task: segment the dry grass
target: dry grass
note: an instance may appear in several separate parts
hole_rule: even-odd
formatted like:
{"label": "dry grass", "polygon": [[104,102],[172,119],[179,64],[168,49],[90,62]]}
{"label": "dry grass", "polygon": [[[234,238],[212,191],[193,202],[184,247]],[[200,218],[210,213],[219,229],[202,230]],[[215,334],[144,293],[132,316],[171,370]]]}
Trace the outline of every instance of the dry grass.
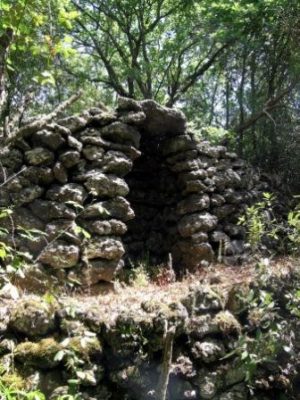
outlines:
{"label": "dry grass", "polygon": [[[208,285],[221,291],[226,295],[234,285],[247,285],[256,280],[258,272],[257,264],[250,263],[242,266],[228,266],[221,264],[215,264],[192,275],[187,275],[183,280],[161,286],[154,283],[150,283],[146,286],[126,286],[117,282],[114,286],[108,283],[105,291],[102,286],[96,287],[92,290],[87,290],[86,292],[68,293],[62,293],[57,295],[59,302],[63,307],[68,306],[74,309],[86,312],[88,310],[92,313],[102,316],[103,322],[112,323],[119,314],[123,313],[142,316],[144,312],[142,309],[141,304],[145,302],[158,302],[167,305],[178,301],[188,295],[191,285],[198,284]],[[287,258],[278,258],[271,261],[267,269],[269,274],[285,277],[289,275],[294,269],[300,267],[300,260]],[[31,295],[23,293],[22,298],[25,298]],[[12,301],[6,300],[7,305],[12,305]]]}
{"label": "dry grass", "polygon": [[[135,314],[141,312],[141,304],[147,301],[163,303],[167,305],[180,300],[188,295],[191,285],[199,283],[210,286],[224,292],[224,294],[228,293],[233,286],[243,284],[249,284],[256,279],[258,272],[255,262],[244,266],[228,266],[221,264],[216,264],[208,268],[202,270],[195,274],[186,276],[183,280],[161,286],[151,283],[147,286],[138,287],[134,286],[125,286],[117,283],[113,291],[102,294],[83,293],[62,298],[62,302],[71,303],[76,307],[81,306],[84,304],[91,308],[95,308],[104,315],[109,316],[111,321],[122,312]],[[268,273],[283,277],[289,275],[291,271],[300,266],[299,260],[295,260],[288,258],[279,258],[272,261],[268,267]]]}

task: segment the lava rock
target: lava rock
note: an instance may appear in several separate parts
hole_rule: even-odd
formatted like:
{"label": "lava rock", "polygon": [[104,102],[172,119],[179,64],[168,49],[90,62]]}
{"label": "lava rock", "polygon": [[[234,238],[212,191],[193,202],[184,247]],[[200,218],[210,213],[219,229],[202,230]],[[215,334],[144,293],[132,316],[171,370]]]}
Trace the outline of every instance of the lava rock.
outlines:
{"label": "lava rock", "polygon": [[70,150],[63,153],[59,156],[59,159],[66,168],[71,168],[78,164],[80,161],[80,154],[78,151],[72,150]]}
{"label": "lava rock", "polygon": [[125,124],[121,122],[117,121],[100,129],[100,135],[105,139],[107,139],[113,142],[132,145],[137,148],[139,148],[140,138],[140,133],[133,127]]}
{"label": "lava rock", "polygon": [[68,174],[66,169],[61,162],[57,162],[54,166],[53,168],[53,172],[55,179],[61,183],[67,183],[68,181]]}
{"label": "lava rock", "polygon": [[88,221],[84,221],[84,228],[88,231],[92,233],[94,233],[100,236],[105,235],[114,235],[118,236],[122,235],[126,233],[127,229],[126,225],[122,222],[118,220],[114,219],[110,219],[112,220],[104,220]]}
{"label": "lava rock", "polygon": [[128,201],[122,197],[117,197],[114,199],[95,203],[90,205],[85,208],[81,215],[82,218],[88,218],[86,219],[94,218],[98,218],[107,219],[114,218],[119,219],[123,221],[127,221],[134,218],[134,213],[130,206]]}
{"label": "lava rock", "polygon": [[9,325],[12,330],[23,334],[29,337],[36,337],[43,336],[54,330],[56,326],[55,312],[56,308],[56,304],[50,304],[38,297],[33,296],[28,298],[18,300],[15,304],[11,312]]}
{"label": "lava rock", "polygon": [[104,149],[98,146],[97,146],[88,145],[83,148],[83,154],[87,160],[92,161],[96,161],[101,162],[104,152]]}
{"label": "lava rock", "polygon": [[108,197],[125,196],[129,193],[129,189],[127,185],[124,180],[113,175],[106,175],[100,172],[90,172],[89,177],[85,183],[85,187],[93,194],[100,197]]}
{"label": "lava rock", "polygon": [[51,165],[54,161],[54,156],[53,152],[49,151],[49,150],[42,147],[38,147],[34,149],[26,152],[25,153],[25,159],[27,163],[34,166],[38,166],[41,165],[46,166]]}
{"label": "lava rock", "polygon": [[32,139],[34,146],[40,146],[40,145],[48,147],[51,150],[56,150],[60,147],[65,143],[65,139],[57,132],[46,130],[42,130],[33,134]]}
{"label": "lava rock", "polygon": [[196,213],[194,214],[190,214],[185,216],[179,221],[178,226],[178,230],[182,237],[188,237],[194,234],[199,231],[206,232],[213,230],[217,225],[217,221],[218,223],[217,217],[208,213]]}
{"label": "lava rock", "polygon": [[87,197],[87,193],[85,189],[80,185],[78,184],[70,183],[62,186],[54,185],[47,191],[46,196],[47,199],[64,203],[71,202],[77,203],[80,205],[82,205]]}
{"label": "lava rock", "polygon": [[204,341],[200,342],[198,341],[194,343],[192,347],[191,352],[194,358],[198,361],[206,363],[212,363],[218,360],[224,356],[225,354],[225,349],[223,343],[220,341],[212,339],[207,339]]}
{"label": "lava rock", "polygon": [[132,160],[124,154],[120,152],[116,151],[110,151],[106,152],[101,163],[102,168],[103,172],[115,174],[119,176],[123,176],[127,174],[127,173],[131,171],[133,164]]}
{"label": "lava rock", "polygon": [[47,246],[42,252],[39,257],[39,261],[55,269],[68,268],[74,267],[78,263],[79,259],[80,251],[78,247],[73,245],[69,245],[61,241],[57,241]]}
{"label": "lava rock", "polygon": [[116,259],[120,259],[125,252],[122,242],[116,239],[109,237],[95,237],[90,240],[85,247],[85,255],[87,259],[91,259],[100,258],[111,260]]}
{"label": "lava rock", "polygon": [[64,205],[56,202],[43,200],[36,200],[30,204],[30,208],[33,214],[39,218],[44,221],[49,221],[55,219],[69,219],[73,220],[77,217],[75,211]]}
{"label": "lava rock", "polygon": [[208,195],[204,194],[205,195],[192,195],[179,202],[177,206],[177,212],[180,216],[181,215],[192,213],[196,211],[201,211],[205,209],[208,209],[210,205],[210,199]]}

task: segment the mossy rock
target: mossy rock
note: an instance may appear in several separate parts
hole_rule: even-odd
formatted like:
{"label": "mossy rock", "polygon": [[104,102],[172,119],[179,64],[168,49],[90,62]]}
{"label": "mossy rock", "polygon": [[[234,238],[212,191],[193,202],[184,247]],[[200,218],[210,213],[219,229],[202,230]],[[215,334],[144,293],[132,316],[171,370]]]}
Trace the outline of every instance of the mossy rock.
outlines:
{"label": "mossy rock", "polygon": [[141,325],[142,321],[139,315],[130,315],[120,314],[117,318],[113,327],[107,327],[105,333],[105,339],[109,344],[112,350],[113,354],[125,358],[130,357],[134,354],[136,354],[143,348],[143,344],[147,342]]}
{"label": "mossy rock", "polygon": [[28,383],[22,376],[17,373],[6,373],[0,376],[0,384],[4,386],[4,387],[8,387],[13,389],[16,390],[20,390],[27,389],[28,387]]}
{"label": "mossy rock", "polygon": [[196,376],[193,380],[193,383],[198,386],[199,390],[200,399],[216,399],[216,395],[218,391],[223,389],[224,384],[222,371],[217,370],[213,371],[208,370],[207,368],[203,368],[198,370]]}
{"label": "mossy rock", "polygon": [[221,310],[223,309],[226,302],[226,295],[221,288],[212,288],[205,285],[201,285],[197,284],[191,286],[188,296],[181,301],[188,311],[190,315],[200,315],[204,312],[209,312]]}
{"label": "mossy rock", "polygon": [[251,299],[250,295],[251,295],[250,291],[251,291],[249,284],[245,283],[245,284],[234,285],[231,289],[228,295],[227,303],[226,304],[226,308],[234,314],[240,314],[247,309],[250,305]]}
{"label": "mossy rock", "polygon": [[227,310],[217,313],[216,315],[213,320],[213,321],[218,327],[220,332],[221,332],[226,335],[233,334],[240,334],[242,329],[242,328],[239,322],[232,313]]}
{"label": "mossy rock", "polygon": [[213,335],[219,333],[220,333],[219,325],[218,327],[217,323],[211,314],[208,313],[203,315],[192,317],[188,320],[188,322],[186,332],[188,334],[193,338],[198,340],[208,335]]}
{"label": "mossy rock", "polygon": [[55,360],[55,356],[62,348],[61,344],[58,343],[55,339],[51,338],[46,338],[36,343],[32,342],[24,342],[17,345],[14,351],[14,355],[16,360],[25,365],[34,367],[38,369],[43,369],[54,368],[59,365],[60,360]]}
{"label": "mossy rock", "polygon": [[11,313],[9,325],[12,330],[22,333],[29,337],[36,337],[43,336],[54,330],[56,327],[56,323],[55,312],[57,307],[56,303],[48,303],[39,297],[32,297],[23,299],[17,302]]}
{"label": "mossy rock", "polygon": [[175,303],[175,302],[167,305],[162,303],[161,308],[157,315],[154,319],[154,325],[155,329],[163,328],[163,331],[173,325],[176,326],[176,336],[180,335],[180,334],[184,333],[187,324],[188,318],[188,311],[181,302]]}
{"label": "mossy rock", "polygon": [[100,342],[96,336],[88,336],[80,335],[82,336],[76,336],[65,340],[60,344],[64,348],[75,352],[82,360],[87,361],[91,358],[98,358],[102,356],[102,346]]}

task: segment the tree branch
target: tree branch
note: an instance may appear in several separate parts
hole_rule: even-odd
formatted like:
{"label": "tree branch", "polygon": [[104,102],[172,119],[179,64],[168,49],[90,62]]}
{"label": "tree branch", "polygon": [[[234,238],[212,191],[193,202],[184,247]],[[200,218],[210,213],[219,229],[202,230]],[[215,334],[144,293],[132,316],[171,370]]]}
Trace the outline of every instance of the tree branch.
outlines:
{"label": "tree branch", "polygon": [[186,93],[196,82],[214,63],[217,59],[224,51],[226,49],[232,45],[233,41],[229,41],[222,46],[216,51],[213,54],[207,61],[198,68],[193,73],[186,77],[185,82],[174,97],[168,101],[169,106],[172,106],[181,96],[182,95]]}
{"label": "tree branch", "polygon": [[258,120],[267,115],[268,117],[269,111],[270,111],[287,95],[288,95],[295,86],[295,82],[294,81],[291,85],[276,96],[269,99],[268,99],[263,108],[263,109],[252,116],[241,125],[234,127],[233,130],[238,133],[240,133],[246,130],[258,121]]}
{"label": "tree branch", "polygon": [[22,127],[16,131],[9,137],[5,141],[4,145],[6,146],[13,143],[19,139],[31,134],[43,128],[63,111],[80,98],[82,94],[82,91],[79,91],[78,93],[72,96],[64,102],[59,105],[49,114],[45,115],[34,121]]}

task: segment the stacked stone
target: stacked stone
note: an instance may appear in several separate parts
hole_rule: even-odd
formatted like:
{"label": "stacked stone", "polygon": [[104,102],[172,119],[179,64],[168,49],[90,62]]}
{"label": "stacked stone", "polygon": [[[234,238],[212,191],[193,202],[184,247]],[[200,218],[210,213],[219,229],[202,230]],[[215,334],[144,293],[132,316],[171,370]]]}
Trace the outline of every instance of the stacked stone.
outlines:
{"label": "stacked stone", "polygon": [[[89,296],[67,296],[50,302],[43,296],[24,295],[19,299],[11,300],[3,299],[3,288],[0,293],[0,362],[5,368],[0,377],[4,384],[12,381],[42,390],[48,400],[56,400],[70,393],[68,384],[76,372],[78,398],[88,400],[128,399],[135,400],[162,399],[155,394],[161,393],[159,384],[165,375],[166,329],[168,335],[173,331],[173,354],[168,359],[169,369],[168,399],[177,400],[199,399],[224,400],[271,400],[283,398],[293,400],[299,399],[300,359],[300,322],[289,305],[291,289],[298,290],[300,283],[297,263],[289,268],[273,266],[269,269],[268,281],[262,276],[250,273],[246,282],[240,283],[244,276],[225,273],[219,275],[220,284],[192,284],[189,289],[186,284],[166,287],[160,290],[135,289],[134,298],[130,288],[121,298],[114,296],[104,302]],[[277,307],[267,310],[264,304],[255,304],[254,299],[260,298],[262,291],[269,293]],[[249,388],[249,360],[242,355],[249,350],[257,362],[251,370],[251,392]],[[268,328],[269,324],[278,325],[277,331],[278,345],[274,347],[274,340]],[[75,371],[69,367],[75,355],[80,362]],[[268,357],[267,362],[259,362],[266,353]],[[207,274],[207,278],[214,282],[214,274]],[[294,351],[282,351],[290,348]]]}
{"label": "stacked stone", "polygon": [[238,158],[236,154],[228,152],[224,146],[212,146],[207,142],[198,140],[190,134],[186,133],[166,140],[163,147],[163,151],[170,169],[177,174],[178,184],[181,191],[181,198],[177,205],[176,211],[178,218],[178,232],[181,239],[176,243],[174,251],[180,263],[191,269],[214,259],[218,255],[220,259],[236,263],[244,252],[245,229],[237,224],[239,215],[245,210],[246,206],[257,199],[261,188],[258,187],[258,176],[253,169],[248,168],[245,162]]}
{"label": "stacked stone", "polygon": [[13,148],[1,154],[1,176],[3,184],[0,195],[1,207],[14,206],[14,212],[11,218],[2,219],[1,223],[10,233],[7,240],[21,251],[29,252],[32,258],[54,274],[76,281],[83,285],[91,285],[101,281],[111,281],[115,273],[123,264],[121,259],[125,251],[120,237],[126,232],[126,222],[135,216],[125,197],[130,190],[123,177],[131,170],[133,161],[140,154],[138,150],[140,134],[134,127],[117,119],[116,113],[94,108],[83,114],[63,119],[27,136],[15,144]]}
{"label": "stacked stone", "polygon": [[187,129],[185,116],[180,111],[163,107],[150,100],[138,102],[120,97],[117,111],[110,111],[105,108],[93,108],[79,115],[59,120],[38,131],[29,133],[8,150],[1,153],[0,176],[0,207],[14,206],[14,216],[0,219],[0,224],[9,231],[7,241],[19,250],[30,253],[33,259],[53,274],[57,274],[62,282],[66,277],[89,286],[101,281],[111,281],[115,273],[123,264],[122,258],[126,251],[127,259],[135,260],[150,255],[151,262],[158,264],[169,260],[171,254],[176,268],[192,270],[219,257],[231,262],[239,260],[243,256],[245,234],[244,229],[236,224],[238,216],[248,204],[257,198],[262,188],[254,171],[223,146],[213,146],[194,137]]}
{"label": "stacked stone", "polygon": [[246,206],[258,198],[264,187],[255,171],[247,166],[245,162],[222,146],[213,146],[188,132],[184,115],[178,111],[162,107],[154,102],[148,100],[140,103],[146,117],[140,128],[142,138],[140,148],[142,154],[135,164],[128,178],[131,191],[129,195],[130,202],[136,212],[136,218],[129,223],[129,231],[125,238],[129,254],[134,258],[149,255],[152,262],[160,263],[166,261],[171,253],[177,270],[187,269],[192,270],[216,259],[233,263],[242,261],[245,250],[245,229],[237,224],[238,217],[244,210]]}

